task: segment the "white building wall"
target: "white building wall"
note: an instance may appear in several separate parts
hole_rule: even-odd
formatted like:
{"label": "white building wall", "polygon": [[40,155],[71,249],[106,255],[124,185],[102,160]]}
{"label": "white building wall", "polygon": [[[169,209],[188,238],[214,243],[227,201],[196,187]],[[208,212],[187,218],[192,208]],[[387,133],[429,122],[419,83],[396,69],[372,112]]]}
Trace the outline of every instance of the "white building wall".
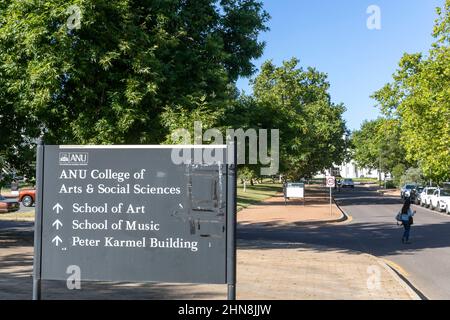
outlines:
{"label": "white building wall", "polygon": [[[335,166],[335,168],[339,169],[340,174],[342,178],[379,178],[379,173],[377,169],[359,168],[354,160],[350,160],[352,161],[343,164],[339,166]],[[315,178],[323,178],[331,173],[327,169],[324,173],[320,173],[315,176]],[[385,177],[384,173],[381,173],[381,179],[383,180]]]}

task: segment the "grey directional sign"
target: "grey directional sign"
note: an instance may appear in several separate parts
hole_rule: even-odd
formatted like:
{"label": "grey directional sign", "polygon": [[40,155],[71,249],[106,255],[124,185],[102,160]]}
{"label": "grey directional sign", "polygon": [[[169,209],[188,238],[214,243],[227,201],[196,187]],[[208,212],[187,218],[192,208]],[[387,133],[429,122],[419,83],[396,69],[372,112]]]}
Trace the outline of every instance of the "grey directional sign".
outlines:
{"label": "grey directional sign", "polygon": [[[39,146],[38,157],[38,195],[36,227],[35,280],[66,280],[71,266],[78,266],[82,280],[105,281],[211,283],[221,284],[230,283],[228,274],[231,264],[226,262],[233,244],[228,237],[234,237],[233,204],[230,195],[235,195],[235,169],[227,163],[227,146],[186,146],[182,148],[174,146]],[[214,162],[195,161],[197,155],[216,153]],[[181,151],[184,155],[182,164],[176,156]]]}

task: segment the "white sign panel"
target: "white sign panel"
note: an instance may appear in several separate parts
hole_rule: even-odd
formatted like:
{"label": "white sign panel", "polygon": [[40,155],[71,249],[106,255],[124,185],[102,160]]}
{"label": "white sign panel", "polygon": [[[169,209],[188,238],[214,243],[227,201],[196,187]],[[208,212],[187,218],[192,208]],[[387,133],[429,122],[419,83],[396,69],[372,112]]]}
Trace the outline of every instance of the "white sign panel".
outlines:
{"label": "white sign panel", "polygon": [[333,176],[330,176],[326,177],[326,186],[331,188],[334,187],[335,187],[335,177]]}
{"label": "white sign panel", "polygon": [[304,184],[302,183],[288,183],[286,187],[286,198],[304,198]]}

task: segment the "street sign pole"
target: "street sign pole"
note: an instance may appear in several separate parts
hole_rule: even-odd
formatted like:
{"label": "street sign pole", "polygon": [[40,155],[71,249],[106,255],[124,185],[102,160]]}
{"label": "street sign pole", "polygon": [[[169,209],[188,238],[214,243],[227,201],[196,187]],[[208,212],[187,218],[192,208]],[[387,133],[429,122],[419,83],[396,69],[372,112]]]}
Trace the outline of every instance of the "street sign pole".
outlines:
{"label": "street sign pole", "polygon": [[227,166],[228,173],[227,176],[227,227],[228,230],[227,235],[227,274],[228,296],[228,300],[236,300],[236,240],[237,204],[237,196],[236,192],[237,188],[237,146],[236,142],[234,142],[228,146],[233,148],[233,162]]}
{"label": "street sign pole", "polygon": [[329,187],[330,197],[330,215],[332,215],[332,188],[335,187],[336,183],[336,180],[334,176],[330,176],[326,177],[326,187]]}
{"label": "street sign pole", "polygon": [[330,187],[330,216],[332,216],[332,187]]}
{"label": "street sign pole", "polygon": [[33,293],[32,300],[41,300],[41,268],[42,246],[41,240],[42,238],[42,228],[43,206],[43,188],[44,166],[45,147],[43,142],[40,138],[37,145],[36,174],[36,190],[37,194],[35,214],[34,241],[34,254],[33,277]]}

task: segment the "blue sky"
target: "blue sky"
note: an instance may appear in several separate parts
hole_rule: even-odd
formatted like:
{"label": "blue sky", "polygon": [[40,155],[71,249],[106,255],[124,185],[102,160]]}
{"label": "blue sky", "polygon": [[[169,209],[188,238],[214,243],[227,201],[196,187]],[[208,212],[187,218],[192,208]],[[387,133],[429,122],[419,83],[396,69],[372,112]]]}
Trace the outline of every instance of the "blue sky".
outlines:
{"label": "blue sky", "polygon": [[[374,101],[370,99],[370,95],[392,79],[393,74],[403,53],[427,52],[433,40],[431,34],[436,17],[435,8],[443,5],[444,0],[264,0],[265,8],[272,17],[268,24],[271,30],[261,35],[260,39],[266,41],[266,48],[263,57],[254,62],[258,69],[263,62],[271,58],[277,65],[294,56],[300,59],[301,66],[312,66],[328,74],[331,85],[331,94],[333,102],[346,104],[345,118],[350,129],[358,129],[364,120],[376,118],[379,114]],[[370,5],[378,5],[381,10],[381,30],[369,30],[365,24],[369,16],[366,11]],[[252,93],[247,79],[240,79],[237,86],[246,92]]]}

